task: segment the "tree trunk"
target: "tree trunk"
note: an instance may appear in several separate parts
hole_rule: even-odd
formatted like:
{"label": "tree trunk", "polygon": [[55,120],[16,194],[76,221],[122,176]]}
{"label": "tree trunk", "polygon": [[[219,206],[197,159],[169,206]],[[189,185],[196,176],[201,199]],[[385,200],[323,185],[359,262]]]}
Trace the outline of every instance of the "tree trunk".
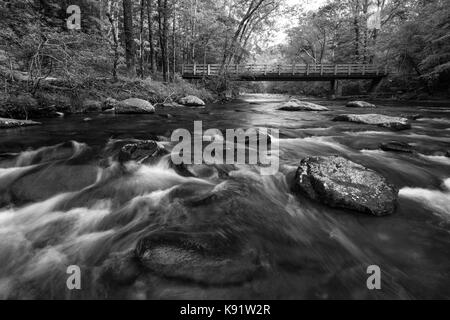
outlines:
{"label": "tree trunk", "polygon": [[158,0],[158,15],[159,33],[161,52],[163,75],[164,81],[167,82],[169,81],[169,74],[168,70],[169,68],[168,64],[169,60],[168,49],[168,41],[167,37],[168,31],[168,21],[167,17],[168,13],[168,3],[167,5],[168,0]]}
{"label": "tree trunk", "polygon": [[177,29],[176,22],[176,17],[177,13],[176,6],[176,1],[174,1],[173,6],[173,35],[172,39],[173,43],[172,42],[173,52],[173,78],[171,79],[175,80],[176,72],[177,59],[176,42],[176,33]]}
{"label": "tree trunk", "polygon": [[133,34],[133,17],[132,13],[133,9],[132,0],[123,0],[124,29],[125,41],[126,61],[128,76],[133,77],[136,75],[135,64],[134,37]]}
{"label": "tree trunk", "polygon": [[156,73],[156,59],[154,43],[153,34],[153,0],[147,0],[147,8],[149,37],[150,51],[150,62],[151,70],[153,74]]}
{"label": "tree trunk", "polygon": [[114,51],[113,72],[113,80],[117,82],[118,77],[117,76],[117,69],[119,57],[119,52],[118,47],[119,49],[119,44],[116,27],[115,26],[114,20],[112,16],[111,12],[107,12],[107,14],[106,15],[111,25],[113,37],[114,45],[113,49]]}
{"label": "tree trunk", "polygon": [[145,0],[141,0],[140,9],[140,67],[139,65],[140,71],[140,76],[143,80],[144,76],[144,10]]}

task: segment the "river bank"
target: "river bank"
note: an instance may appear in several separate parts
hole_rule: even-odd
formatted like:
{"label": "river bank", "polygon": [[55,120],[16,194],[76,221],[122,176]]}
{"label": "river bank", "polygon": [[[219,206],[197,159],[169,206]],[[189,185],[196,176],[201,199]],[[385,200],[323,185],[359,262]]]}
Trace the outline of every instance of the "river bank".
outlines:
{"label": "river bank", "polygon": [[216,99],[215,95],[202,86],[190,83],[180,79],[170,83],[164,83],[159,81],[123,78],[118,81],[113,81],[109,79],[100,79],[88,81],[80,85],[74,87],[68,82],[55,80],[50,82],[43,82],[34,93],[30,93],[25,82],[16,83],[14,87],[10,87],[7,93],[0,97],[0,118],[25,119],[36,119],[56,117],[64,115],[77,114],[100,113],[109,107],[104,103],[108,99],[122,101],[131,98],[137,98],[147,101],[156,106],[164,104],[177,103],[185,96],[195,96],[206,102],[211,102]]}

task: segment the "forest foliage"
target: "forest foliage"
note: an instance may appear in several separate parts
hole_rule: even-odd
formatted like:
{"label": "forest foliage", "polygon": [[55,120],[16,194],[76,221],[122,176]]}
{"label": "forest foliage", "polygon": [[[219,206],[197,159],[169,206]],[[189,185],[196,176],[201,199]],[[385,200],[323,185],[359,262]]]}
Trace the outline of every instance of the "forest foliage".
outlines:
{"label": "forest foliage", "polygon": [[[0,0],[0,77],[6,91],[14,82],[25,81],[27,90],[34,95],[43,81],[62,80],[69,86],[76,87],[98,79],[122,80],[140,78],[149,81],[179,82],[182,65],[187,63],[228,64],[261,61],[275,61],[279,63],[371,63],[388,66],[407,84],[415,81],[427,91],[449,88],[450,79],[450,0],[328,0],[318,10],[310,11],[302,1],[290,8],[285,0]],[[72,4],[81,8],[81,30],[68,30],[67,21],[73,13],[66,10]],[[269,47],[278,33],[280,21],[290,20],[286,41]],[[228,87],[223,83],[216,83],[215,88]]]}
{"label": "forest foliage", "polygon": [[388,66],[392,73],[405,79],[405,85],[417,79],[426,91],[448,89],[450,85],[450,0],[330,0],[317,11],[302,10],[296,13],[297,22],[288,32],[288,41],[275,49],[282,52],[283,59],[289,63],[374,63],[379,65]]}

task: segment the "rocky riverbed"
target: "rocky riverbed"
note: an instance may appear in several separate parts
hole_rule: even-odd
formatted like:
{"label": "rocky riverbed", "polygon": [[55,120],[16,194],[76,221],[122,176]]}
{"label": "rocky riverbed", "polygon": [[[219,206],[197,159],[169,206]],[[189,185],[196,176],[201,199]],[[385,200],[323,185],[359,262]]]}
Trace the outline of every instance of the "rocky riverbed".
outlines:
{"label": "rocky riverbed", "polygon": [[[112,113],[77,116],[39,120],[40,126],[10,128],[0,131],[0,234],[3,240],[0,246],[0,298],[99,298],[162,299],[166,298],[249,299],[303,298],[316,299],[359,298],[377,299],[450,298],[448,271],[450,266],[450,158],[450,107],[445,105],[408,105],[371,102],[376,108],[351,108],[352,119],[372,119],[367,121],[336,121],[337,117],[350,114],[345,102],[293,99],[283,96],[251,95],[230,104],[208,104],[204,107],[157,106],[152,112],[137,115]],[[180,128],[192,130],[194,121],[203,121],[204,129],[259,128],[280,129],[279,148],[280,171],[272,176],[261,176],[257,166],[237,165],[174,165],[169,155],[175,144],[168,139],[173,131]],[[68,293],[65,286],[68,265],[78,265],[82,271],[82,290]],[[381,267],[383,291],[366,290],[367,267],[372,265]],[[410,125],[399,132],[395,120]],[[380,124],[381,119],[388,120],[389,125]]]}

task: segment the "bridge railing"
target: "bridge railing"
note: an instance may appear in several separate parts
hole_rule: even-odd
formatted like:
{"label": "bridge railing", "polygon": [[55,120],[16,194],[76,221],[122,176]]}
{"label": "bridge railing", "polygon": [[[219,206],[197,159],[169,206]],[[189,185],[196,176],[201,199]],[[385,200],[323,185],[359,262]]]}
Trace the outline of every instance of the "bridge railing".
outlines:
{"label": "bridge railing", "polygon": [[[290,75],[295,76],[356,76],[386,76],[389,72],[387,67],[381,67],[371,64],[314,64],[272,65],[248,64],[246,65],[231,65],[225,66],[225,73],[232,76],[248,77],[255,76],[272,76],[281,75],[286,76]],[[207,76],[216,76],[220,74],[222,66],[219,64],[190,64],[188,65],[183,65],[182,70],[183,76],[192,76],[196,77]]]}

